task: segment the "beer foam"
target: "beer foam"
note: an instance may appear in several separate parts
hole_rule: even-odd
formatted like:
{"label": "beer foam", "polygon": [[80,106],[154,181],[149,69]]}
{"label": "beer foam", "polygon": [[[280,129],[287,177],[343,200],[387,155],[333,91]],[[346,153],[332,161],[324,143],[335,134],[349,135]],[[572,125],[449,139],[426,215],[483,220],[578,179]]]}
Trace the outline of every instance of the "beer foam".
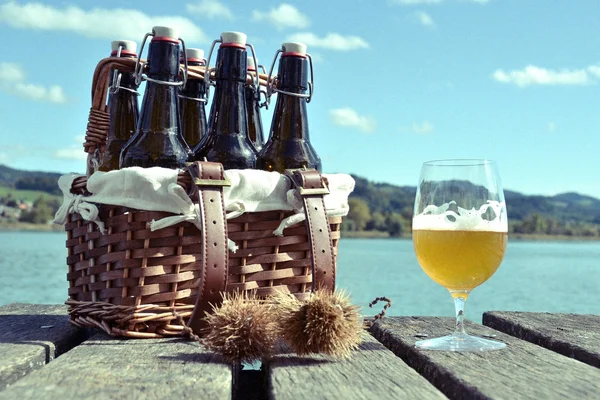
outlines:
{"label": "beer foam", "polygon": [[[455,200],[440,206],[428,205],[421,214],[413,217],[413,230],[458,230],[479,231],[508,232],[508,225],[505,210],[505,202],[501,202],[488,200],[486,204],[483,204],[477,211],[474,207],[470,210],[457,206]],[[485,216],[491,219],[484,219]]]}

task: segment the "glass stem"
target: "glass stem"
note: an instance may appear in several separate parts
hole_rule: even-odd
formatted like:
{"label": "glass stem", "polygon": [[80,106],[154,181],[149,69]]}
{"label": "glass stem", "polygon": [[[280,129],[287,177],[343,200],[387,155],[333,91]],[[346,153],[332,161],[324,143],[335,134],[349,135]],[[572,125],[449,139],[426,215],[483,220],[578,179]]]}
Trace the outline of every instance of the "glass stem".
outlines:
{"label": "glass stem", "polygon": [[464,328],[464,323],[465,305],[469,292],[467,291],[452,291],[451,294],[454,300],[455,308],[456,320],[456,324],[455,328],[454,335],[466,335],[466,332]]}

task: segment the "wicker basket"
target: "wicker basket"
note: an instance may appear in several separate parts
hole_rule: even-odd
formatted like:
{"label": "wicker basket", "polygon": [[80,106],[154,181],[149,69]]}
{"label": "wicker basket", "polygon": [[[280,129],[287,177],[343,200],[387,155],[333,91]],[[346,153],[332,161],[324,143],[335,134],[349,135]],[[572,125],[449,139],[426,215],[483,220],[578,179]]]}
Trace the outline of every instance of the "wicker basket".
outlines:
{"label": "wicker basket", "polygon": [[[68,302],[71,323],[81,327],[96,327],[114,336],[142,338],[155,338],[181,335],[184,327],[179,324],[174,312],[185,318],[192,314],[197,300],[199,282],[202,277],[202,234],[193,224],[186,222],[155,231],[149,229],[150,222],[173,214],[99,204],[100,218],[105,223],[106,233],[102,234],[94,223],[86,221],[78,214],[71,214],[65,226],[67,234],[69,298]],[[283,237],[274,236],[273,232],[290,212],[272,212],[250,213],[226,221],[227,236],[240,247],[236,253],[229,252],[226,291],[256,291],[259,296],[266,296],[278,291],[292,293],[301,298],[305,297],[313,288],[313,247],[307,223],[285,229]],[[125,59],[109,58],[101,61],[95,71],[92,92],[92,104],[84,149],[97,157],[103,150],[108,128],[108,114],[105,102],[108,84],[107,78],[111,68],[133,71],[134,61]],[[342,217],[328,218],[335,272],[335,264]],[[86,195],[86,178],[75,179],[71,192]],[[182,172],[177,182],[188,192],[192,181],[188,175]],[[191,72],[190,76],[203,77],[200,70]]]}

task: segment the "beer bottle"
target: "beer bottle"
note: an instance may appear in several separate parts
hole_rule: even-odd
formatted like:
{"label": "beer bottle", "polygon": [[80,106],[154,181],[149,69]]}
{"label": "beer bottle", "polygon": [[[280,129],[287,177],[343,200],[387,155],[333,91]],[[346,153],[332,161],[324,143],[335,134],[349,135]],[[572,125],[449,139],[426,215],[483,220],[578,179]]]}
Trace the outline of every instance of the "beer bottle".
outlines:
{"label": "beer bottle", "polygon": [[[245,96],[248,124],[248,135],[256,150],[258,152],[263,148],[264,140],[263,129],[259,103],[260,99],[260,87],[255,87],[254,79],[251,84],[246,85],[245,90]],[[248,72],[258,74],[258,71],[255,65],[254,58],[248,54],[247,60],[248,66]]]}
{"label": "beer bottle", "polygon": [[216,62],[215,85],[215,94],[213,98],[208,123],[208,132],[194,150],[194,159],[218,162],[222,163],[225,169],[240,169],[255,168],[257,154],[248,136],[248,126],[244,90],[247,72],[246,34],[236,32],[222,32],[221,37],[221,44],[218,50]]}
{"label": "beer bottle", "polygon": [[147,81],[136,132],[125,146],[121,153],[120,168],[136,166],[147,168],[156,166],[167,168],[183,168],[190,157],[190,150],[181,133],[177,95],[177,88],[181,83],[179,78],[180,58],[180,49],[178,35],[175,29],[167,27],[155,26],[152,33],[153,37],[149,45]]}
{"label": "beer bottle", "polygon": [[[206,101],[206,89],[204,80],[200,79],[187,79],[186,87],[180,87],[179,102],[182,134],[186,142],[190,148],[194,148],[199,142],[206,132],[207,124],[205,107]],[[186,48],[186,55],[188,66],[205,66],[204,53],[202,49],[190,48]]]}
{"label": "beer bottle", "polygon": [[[108,104],[110,121],[103,158],[98,170],[106,172],[109,171],[119,169],[119,159],[121,150],[135,131],[139,114],[137,86],[133,72],[121,72],[115,69],[109,77],[109,87]],[[133,58],[137,58],[136,49],[137,45],[134,41],[124,40],[111,41],[111,57]]]}
{"label": "beer bottle", "polygon": [[309,67],[305,45],[300,43],[283,43],[281,51],[277,80],[277,88],[273,90],[278,93],[268,140],[259,154],[257,165],[259,169],[282,172],[286,169],[293,168],[314,168],[321,172],[321,161],[309,140],[309,131],[306,105],[308,97],[308,71]]}

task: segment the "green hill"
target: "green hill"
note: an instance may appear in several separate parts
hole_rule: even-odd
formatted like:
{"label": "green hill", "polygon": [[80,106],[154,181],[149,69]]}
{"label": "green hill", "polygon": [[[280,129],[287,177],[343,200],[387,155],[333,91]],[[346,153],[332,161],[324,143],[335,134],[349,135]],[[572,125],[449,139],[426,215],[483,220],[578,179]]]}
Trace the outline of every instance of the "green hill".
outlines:
{"label": "green hill", "polygon": [[0,187],[3,187],[11,189],[26,190],[41,191],[55,195],[62,195],[57,184],[58,178],[62,175],[58,173],[37,171],[27,171],[14,169],[0,164]]}
{"label": "green hill", "polygon": [[[600,237],[600,199],[571,192],[552,196],[530,196],[509,190],[504,190],[509,220],[510,231],[515,233],[575,236],[593,236]],[[415,186],[396,186],[385,183],[375,183],[358,176],[353,176],[356,182],[355,190],[350,197],[351,210],[345,228],[350,230],[386,231],[394,235],[405,234],[410,231],[416,190]]]}
{"label": "green hill", "polygon": [[19,200],[27,202],[33,202],[39,198],[40,196],[44,196],[50,199],[54,199],[62,201],[62,193],[59,195],[49,194],[48,192],[40,190],[25,190],[15,189],[11,187],[4,186],[0,186],[0,199],[10,197],[16,200]]}

